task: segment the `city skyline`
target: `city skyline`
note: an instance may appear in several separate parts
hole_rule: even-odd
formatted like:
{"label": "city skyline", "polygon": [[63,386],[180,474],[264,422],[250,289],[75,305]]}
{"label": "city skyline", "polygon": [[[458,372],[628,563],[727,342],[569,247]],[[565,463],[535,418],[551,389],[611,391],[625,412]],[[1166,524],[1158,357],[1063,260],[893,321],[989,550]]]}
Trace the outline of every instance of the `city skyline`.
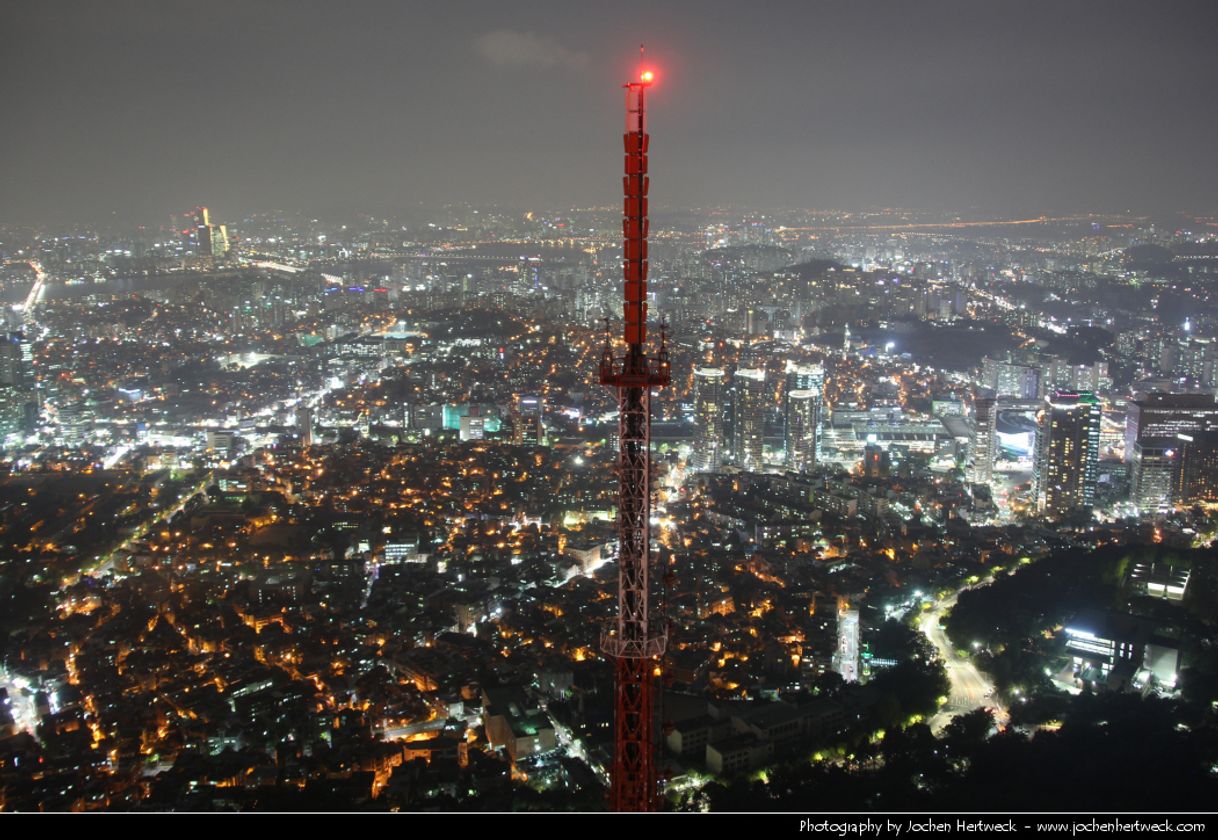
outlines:
{"label": "city skyline", "polygon": [[9,113],[0,152],[0,812],[774,812],[802,832],[897,838],[903,833],[1108,832],[1130,808],[1163,831],[1202,832],[1218,790],[1218,226],[1211,95],[1217,6],[1112,2],[679,4],[617,8],[501,4],[56,2],[0,10],[17,46],[0,57],[0,96]]}

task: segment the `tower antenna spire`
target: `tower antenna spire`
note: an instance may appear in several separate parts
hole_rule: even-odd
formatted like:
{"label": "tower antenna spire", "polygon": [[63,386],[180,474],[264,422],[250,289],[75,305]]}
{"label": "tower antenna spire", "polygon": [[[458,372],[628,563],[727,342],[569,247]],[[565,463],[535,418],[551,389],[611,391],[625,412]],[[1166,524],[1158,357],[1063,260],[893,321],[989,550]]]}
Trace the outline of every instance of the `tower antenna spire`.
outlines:
{"label": "tower antenna spire", "polygon": [[666,625],[662,616],[652,621],[650,529],[651,495],[650,427],[650,398],[652,390],[670,384],[665,327],[658,357],[647,354],[648,137],[644,112],[646,88],[653,83],[654,73],[641,67],[638,77],[626,84],[626,111],[623,239],[624,315],[623,324],[624,356],[615,356],[607,343],[601,361],[600,382],[617,389],[619,406],[618,501],[618,615],[602,635],[602,649],[615,663],[615,743],[611,774],[611,806],[617,811],[651,811],[658,807],[653,725],[655,680],[666,646]]}

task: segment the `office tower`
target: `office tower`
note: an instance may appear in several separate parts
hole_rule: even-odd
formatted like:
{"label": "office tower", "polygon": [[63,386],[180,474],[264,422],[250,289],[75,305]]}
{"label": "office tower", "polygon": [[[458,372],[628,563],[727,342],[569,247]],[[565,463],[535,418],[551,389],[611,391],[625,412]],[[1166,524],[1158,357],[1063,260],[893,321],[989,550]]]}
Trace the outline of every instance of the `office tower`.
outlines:
{"label": "office tower", "polygon": [[79,445],[83,442],[88,431],[90,420],[88,406],[82,401],[75,401],[58,406],[56,413],[58,428],[56,434],[57,443],[69,446]]}
{"label": "office tower", "polygon": [[196,216],[196,226],[197,250],[200,255],[216,257],[224,256],[229,249],[226,225],[215,225],[210,222],[209,211],[207,207],[199,207]]}
{"label": "office tower", "polygon": [[763,468],[763,442],[766,412],[768,405],[764,369],[745,368],[737,370],[734,379],[735,427],[735,463],[744,470],[759,471]]}
{"label": "office tower", "polygon": [[297,410],[297,419],[300,430],[301,442],[304,447],[310,447],[314,445],[314,420],[313,411],[310,407],[301,405]]}
{"label": "office tower", "polygon": [[700,472],[715,471],[722,465],[724,458],[724,396],[725,372],[719,368],[697,368],[694,372],[695,433],[692,463],[694,470]]}
{"label": "office tower", "polygon": [[207,256],[212,256],[212,247],[211,228],[208,208],[204,207],[199,207],[197,211],[196,224],[196,229],[197,251],[200,255]]}
{"label": "office tower", "polygon": [[1182,394],[1153,392],[1139,399],[1132,400],[1127,404],[1125,434],[1125,458],[1134,467],[1135,445],[1138,440],[1149,438],[1173,438],[1179,433],[1189,434],[1211,428],[1218,428],[1218,405],[1213,394]]}
{"label": "office tower", "polygon": [[974,393],[974,425],[969,466],[966,477],[968,481],[977,484],[988,484],[992,481],[994,459],[995,425],[997,410],[997,401],[994,391],[987,389],[977,389]]}
{"label": "office tower", "polygon": [[795,390],[787,393],[787,402],[785,440],[786,467],[801,472],[806,472],[816,465],[821,396],[820,391],[806,390]]}
{"label": "office tower", "polygon": [[[1218,428],[1218,404],[1212,394],[1182,394],[1154,392],[1127,403],[1125,433],[1125,460],[1130,466],[1132,503],[1142,512],[1151,512],[1185,499],[1181,474],[1184,450],[1177,439],[1181,436],[1193,436],[1212,428]],[[1165,495],[1161,489],[1165,452],[1170,450],[1172,454],[1172,490]],[[1197,480],[1203,480],[1196,470],[1200,450],[1194,448],[1192,462]],[[1152,461],[1144,467],[1140,461],[1148,456]]]}
{"label": "office tower", "polygon": [[25,337],[23,333],[13,331],[0,344],[0,384],[22,389],[32,384],[32,345]]}
{"label": "office tower", "polygon": [[1179,434],[1176,439],[1178,447],[1178,463],[1176,473],[1175,498],[1181,504],[1218,501],[1218,431],[1209,430],[1188,434]]}
{"label": "office tower", "polygon": [[1053,515],[1062,515],[1074,510],[1089,508],[1094,502],[1096,476],[1098,467],[1101,408],[1099,401],[1091,392],[1056,391],[1048,397],[1038,419],[1036,463],[1034,480],[1038,510]]}
{"label": "office tower", "polygon": [[226,225],[214,225],[210,227],[211,245],[211,254],[217,257],[226,255],[230,248]]}
{"label": "office tower", "polygon": [[512,414],[513,426],[513,442],[519,445],[528,445],[532,446],[543,445],[545,435],[544,430],[544,401],[542,397],[530,395],[518,395],[515,401]]}
{"label": "office tower", "polygon": [[33,432],[37,424],[39,405],[33,369],[32,345],[21,332],[14,332],[0,340],[0,435],[29,434]]}
{"label": "office tower", "polygon": [[1176,473],[1179,461],[1180,440],[1172,438],[1144,438],[1136,441],[1131,474],[1131,501],[1141,513],[1150,513],[1171,507],[1175,498]]}
{"label": "office tower", "polygon": [[5,385],[0,385],[0,440],[9,436],[20,434],[26,431],[27,421],[27,412],[26,405],[28,401],[24,394],[18,389]]}

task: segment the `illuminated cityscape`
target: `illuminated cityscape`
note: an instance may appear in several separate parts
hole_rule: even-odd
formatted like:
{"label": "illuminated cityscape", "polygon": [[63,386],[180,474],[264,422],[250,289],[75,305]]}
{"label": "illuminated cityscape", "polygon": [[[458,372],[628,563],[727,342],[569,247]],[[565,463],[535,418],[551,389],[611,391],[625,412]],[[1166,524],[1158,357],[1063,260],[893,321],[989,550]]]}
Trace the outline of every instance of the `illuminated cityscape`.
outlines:
{"label": "illuminated cityscape", "polygon": [[[627,27],[547,6],[510,21],[475,3],[486,24],[434,9],[316,4],[317,21],[285,24],[309,49],[331,37],[353,69],[269,70],[258,51],[282,9],[231,6],[235,19],[169,2],[158,15],[182,31],[182,63],[215,71],[147,79],[171,49],[134,4],[98,11],[56,0],[72,47],[92,56],[92,27],[131,26],[132,53],[98,65],[96,81],[29,68],[37,94],[0,81],[18,128],[0,151],[0,760],[0,811],[383,811],[1190,812],[1211,810],[1218,783],[1218,184],[1209,115],[1187,123],[1218,67],[1201,33],[1216,15],[1198,2],[1183,23],[1146,5],[1111,3],[1113,22],[1057,20],[1042,8],[952,24],[962,39],[1005,21],[1061,26],[1074,40],[1013,28],[1015,42],[1072,68],[1094,43],[1117,44],[1140,24],[1175,38],[1191,74],[1155,76],[1159,46],[1127,72],[1182,90],[1138,106],[1176,139],[1136,126],[1082,170],[1035,122],[1025,57],[996,69],[973,47],[965,51],[1001,95],[981,105],[944,105],[939,58],[884,58],[809,50],[738,8],[688,25],[675,10]],[[703,61],[723,43],[742,66],[775,45],[774,67],[799,69],[753,101]],[[808,29],[865,22],[880,46],[901,44],[885,12],[773,5]],[[1058,113],[1062,136],[1124,98],[1097,82]],[[55,58],[55,15],[23,2],[4,14]],[[409,22],[438,40],[397,64],[383,30]],[[993,138],[994,113],[1055,152],[1019,156]],[[98,138],[80,146],[47,102],[69,96]],[[805,86],[850,89],[802,123]],[[912,28],[944,26],[963,4],[934,2]],[[88,104],[102,84],[124,90],[112,114]],[[843,176],[806,174],[807,156],[841,162]],[[946,141],[973,126],[979,139],[972,159]],[[382,51],[370,58],[342,21]],[[986,99],[967,79],[953,95]],[[271,38],[269,58],[293,54]]]}

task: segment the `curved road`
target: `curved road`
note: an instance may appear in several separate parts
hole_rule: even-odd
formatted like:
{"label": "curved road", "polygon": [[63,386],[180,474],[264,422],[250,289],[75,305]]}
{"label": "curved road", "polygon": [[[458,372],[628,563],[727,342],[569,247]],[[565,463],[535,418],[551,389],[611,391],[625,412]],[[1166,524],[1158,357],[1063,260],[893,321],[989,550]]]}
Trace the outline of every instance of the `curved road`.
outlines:
{"label": "curved road", "polygon": [[971,659],[958,657],[952,644],[940,626],[946,613],[954,607],[960,590],[937,602],[920,617],[917,627],[932,643],[943,660],[950,684],[950,693],[948,702],[929,722],[933,730],[938,731],[955,716],[978,708],[987,707],[994,713],[995,721],[1000,725],[1005,725],[1010,716],[994,694],[994,685],[973,663]]}

